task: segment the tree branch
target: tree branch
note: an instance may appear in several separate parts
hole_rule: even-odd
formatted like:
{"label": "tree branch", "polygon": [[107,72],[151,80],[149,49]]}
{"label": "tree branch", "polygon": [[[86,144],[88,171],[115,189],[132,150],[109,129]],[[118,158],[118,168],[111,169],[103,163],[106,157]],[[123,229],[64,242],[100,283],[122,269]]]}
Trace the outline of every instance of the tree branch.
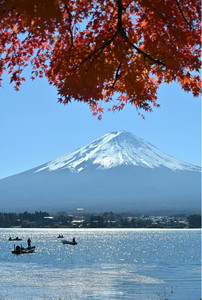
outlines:
{"label": "tree branch", "polygon": [[76,70],[88,60],[93,56],[95,55],[100,51],[101,54],[105,48],[112,43],[112,42],[115,38],[117,36],[118,32],[114,32],[116,33],[112,36],[112,38],[107,41],[107,42],[97,49],[96,49],[90,54],[85,58],[84,59],[80,64],[71,70],[71,71],[75,71]]}
{"label": "tree branch", "polygon": [[124,31],[120,33],[121,35],[128,44],[136,50],[136,51],[144,56],[144,58],[147,58],[157,64],[165,66],[167,65],[163,62],[159,60],[154,58],[140,49],[131,42],[127,36]]}
{"label": "tree branch", "polygon": [[112,86],[113,89],[117,81],[120,76],[119,72],[122,64],[122,62],[120,62],[115,74],[115,78]]}
{"label": "tree branch", "polygon": [[191,31],[192,29],[192,28],[191,24],[187,21],[186,17],[185,17],[180,5],[179,1],[177,0],[176,1],[176,3],[181,14],[184,20],[189,27]]}
{"label": "tree branch", "polygon": [[122,4],[122,0],[117,0],[118,8],[118,20],[117,31],[130,46],[134,48],[137,52],[141,54],[146,58],[147,58],[157,64],[165,66],[165,63],[157,59],[155,59],[150,55],[146,53],[133,44],[129,39],[126,34],[124,28],[123,30],[122,21],[122,11],[125,10],[125,9]]}
{"label": "tree branch", "polygon": [[71,47],[75,46],[74,45],[73,35],[71,27],[72,21],[72,17],[71,13],[68,8],[66,4],[64,7],[66,10],[69,16],[69,30],[71,38]]}
{"label": "tree branch", "polygon": [[[75,71],[76,70],[88,60],[92,57],[96,55],[98,53],[102,53],[107,46],[111,44],[118,34],[120,34],[127,43],[139,53],[143,55],[145,59],[146,58],[147,58],[157,64],[165,66],[165,63],[157,59],[155,59],[151,56],[140,49],[131,42],[127,36],[123,28],[122,23],[122,14],[123,10],[125,10],[124,6],[122,4],[122,0],[117,0],[118,12],[118,17],[117,15],[118,21],[117,26],[117,30],[111,39],[110,39],[100,47],[97,49],[96,49],[90,54],[85,58],[83,60],[81,63],[72,69],[71,70],[71,71]],[[118,75],[117,70],[119,72],[121,65],[121,63],[120,62],[118,69],[116,70],[115,82],[114,82],[112,87],[114,87],[115,84],[118,78]]]}

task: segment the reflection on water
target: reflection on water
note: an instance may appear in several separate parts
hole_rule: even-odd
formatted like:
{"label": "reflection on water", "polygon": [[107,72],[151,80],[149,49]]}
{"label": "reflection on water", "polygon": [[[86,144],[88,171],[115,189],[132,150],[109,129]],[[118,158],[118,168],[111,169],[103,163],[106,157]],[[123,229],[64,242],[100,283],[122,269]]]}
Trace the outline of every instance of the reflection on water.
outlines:
{"label": "reflection on water", "polygon": [[[200,230],[106,230],[30,229],[1,229],[0,242],[0,281],[1,285],[0,294],[0,299],[72,299],[111,300],[115,299],[140,300],[150,299],[155,300],[165,300],[167,296],[169,300],[200,300]],[[32,244],[37,246],[35,253],[15,256],[11,252],[14,243],[26,246],[26,239],[31,236]],[[78,246],[63,245],[57,237],[60,232],[70,241],[74,236],[78,242]],[[22,238],[22,242],[9,242],[8,237],[17,235]]]}

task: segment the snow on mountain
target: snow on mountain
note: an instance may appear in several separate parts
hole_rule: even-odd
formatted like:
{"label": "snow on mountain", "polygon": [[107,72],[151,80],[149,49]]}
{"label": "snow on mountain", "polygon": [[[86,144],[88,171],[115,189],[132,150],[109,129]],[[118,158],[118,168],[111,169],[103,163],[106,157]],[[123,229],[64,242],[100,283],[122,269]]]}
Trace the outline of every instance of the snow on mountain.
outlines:
{"label": "snow on mountain", "polygon": [[73,172],[80,172],[93,166],[97,169],[108,169],[123,165],[139,166],[148,168],[165,167],[175,171],[200,171],[199,167],[183,162],[161,151],[146,141],[138,137],[131,133],[124,131],[108,133],[85,146],[69,154],[60,157],[44,165],[34,172],[40,172],[45,170],[52,171],[65,169],[69,169]]}
{"label": "snow on mountain", "polygon": [[82,207],[86,212],[117,211],[137,211],[145,213],[168,211],[185,213],[190,212],[196,212],[200,211],[201,203],[201,172],[200,168],[176,159],[166,154],[142,139],[130,133],[123,131],[108,133],[85,146],[69,154],[60,157],[48,163],[15,175],[0,180],[0,202],[2,211],[15,211],[34,210],[56,211],[61,210],[74,211]]}

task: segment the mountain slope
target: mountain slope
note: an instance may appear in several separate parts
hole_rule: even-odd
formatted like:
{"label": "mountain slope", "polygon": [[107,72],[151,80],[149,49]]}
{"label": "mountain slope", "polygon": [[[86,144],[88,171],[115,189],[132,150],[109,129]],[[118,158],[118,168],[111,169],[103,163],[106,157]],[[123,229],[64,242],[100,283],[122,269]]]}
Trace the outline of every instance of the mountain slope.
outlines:
{"label": "mountain slope", "polygon": [[200,211],[200,181],[201,175],[200,168],[178,160],[162,152],[158,149],[147,142],[127,132],[121,131],[122,132],[109,133],[87,145],[69,154],[60,157],[48,163],[28,171],[0,180],[0,200],[1,208],[5,211],[40,210],[56,211],[62,209],[69,211],[75,211],[78,207],[82,207],[87,211],[139,211],[143,212],[160,211],[191,212]]}
{"label": "mountain slope", "polygon": [[50,162],[36,171],[37,172],[45,170],[51,171],[64,169],[66,168],[72,171],[79,172],[94,167],[97,169],[107,169],[123,165],[127,165],[147,167],[151,168],[163,166],[173,170],[187,170],[194,171],[199,170],[199,168],[187,163],[178,160],[164,153],[149,143],[140,138],[137,137],[131,133],[123,131],[105,134],[104,136],[97,139],[93,142],[67,155],[62,156],[57,159]]}

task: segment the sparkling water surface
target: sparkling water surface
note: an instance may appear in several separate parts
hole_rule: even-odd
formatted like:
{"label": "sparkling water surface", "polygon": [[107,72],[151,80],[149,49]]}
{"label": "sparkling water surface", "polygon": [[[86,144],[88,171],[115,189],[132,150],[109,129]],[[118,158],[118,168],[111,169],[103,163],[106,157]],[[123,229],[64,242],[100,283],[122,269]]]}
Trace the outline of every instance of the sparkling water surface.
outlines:
{"label": "sparkling water surface", "polygon": [[[0,299],[12,300],[25,299],[32,300],[49,299],[62,300],[66,299],[75,300],[79,299],[100,300],[127,300],[200,300],[201,294],[201,247],[201,230],[149,229],[52,229],[27,229],[16,228],[12,229],[0,229]],[[35,252],[31,254],[15,255],[11,252],[15,244],[25,246],[29,236],[32,241],[32,245],[36,246]],[[61,239],[57,238],[58,234],[63,234],[66,239],[71,240],[74,236],[79,244],[75,246],[62,244]],[[22,238],[22,241],[8,241],[9,236]]]}

